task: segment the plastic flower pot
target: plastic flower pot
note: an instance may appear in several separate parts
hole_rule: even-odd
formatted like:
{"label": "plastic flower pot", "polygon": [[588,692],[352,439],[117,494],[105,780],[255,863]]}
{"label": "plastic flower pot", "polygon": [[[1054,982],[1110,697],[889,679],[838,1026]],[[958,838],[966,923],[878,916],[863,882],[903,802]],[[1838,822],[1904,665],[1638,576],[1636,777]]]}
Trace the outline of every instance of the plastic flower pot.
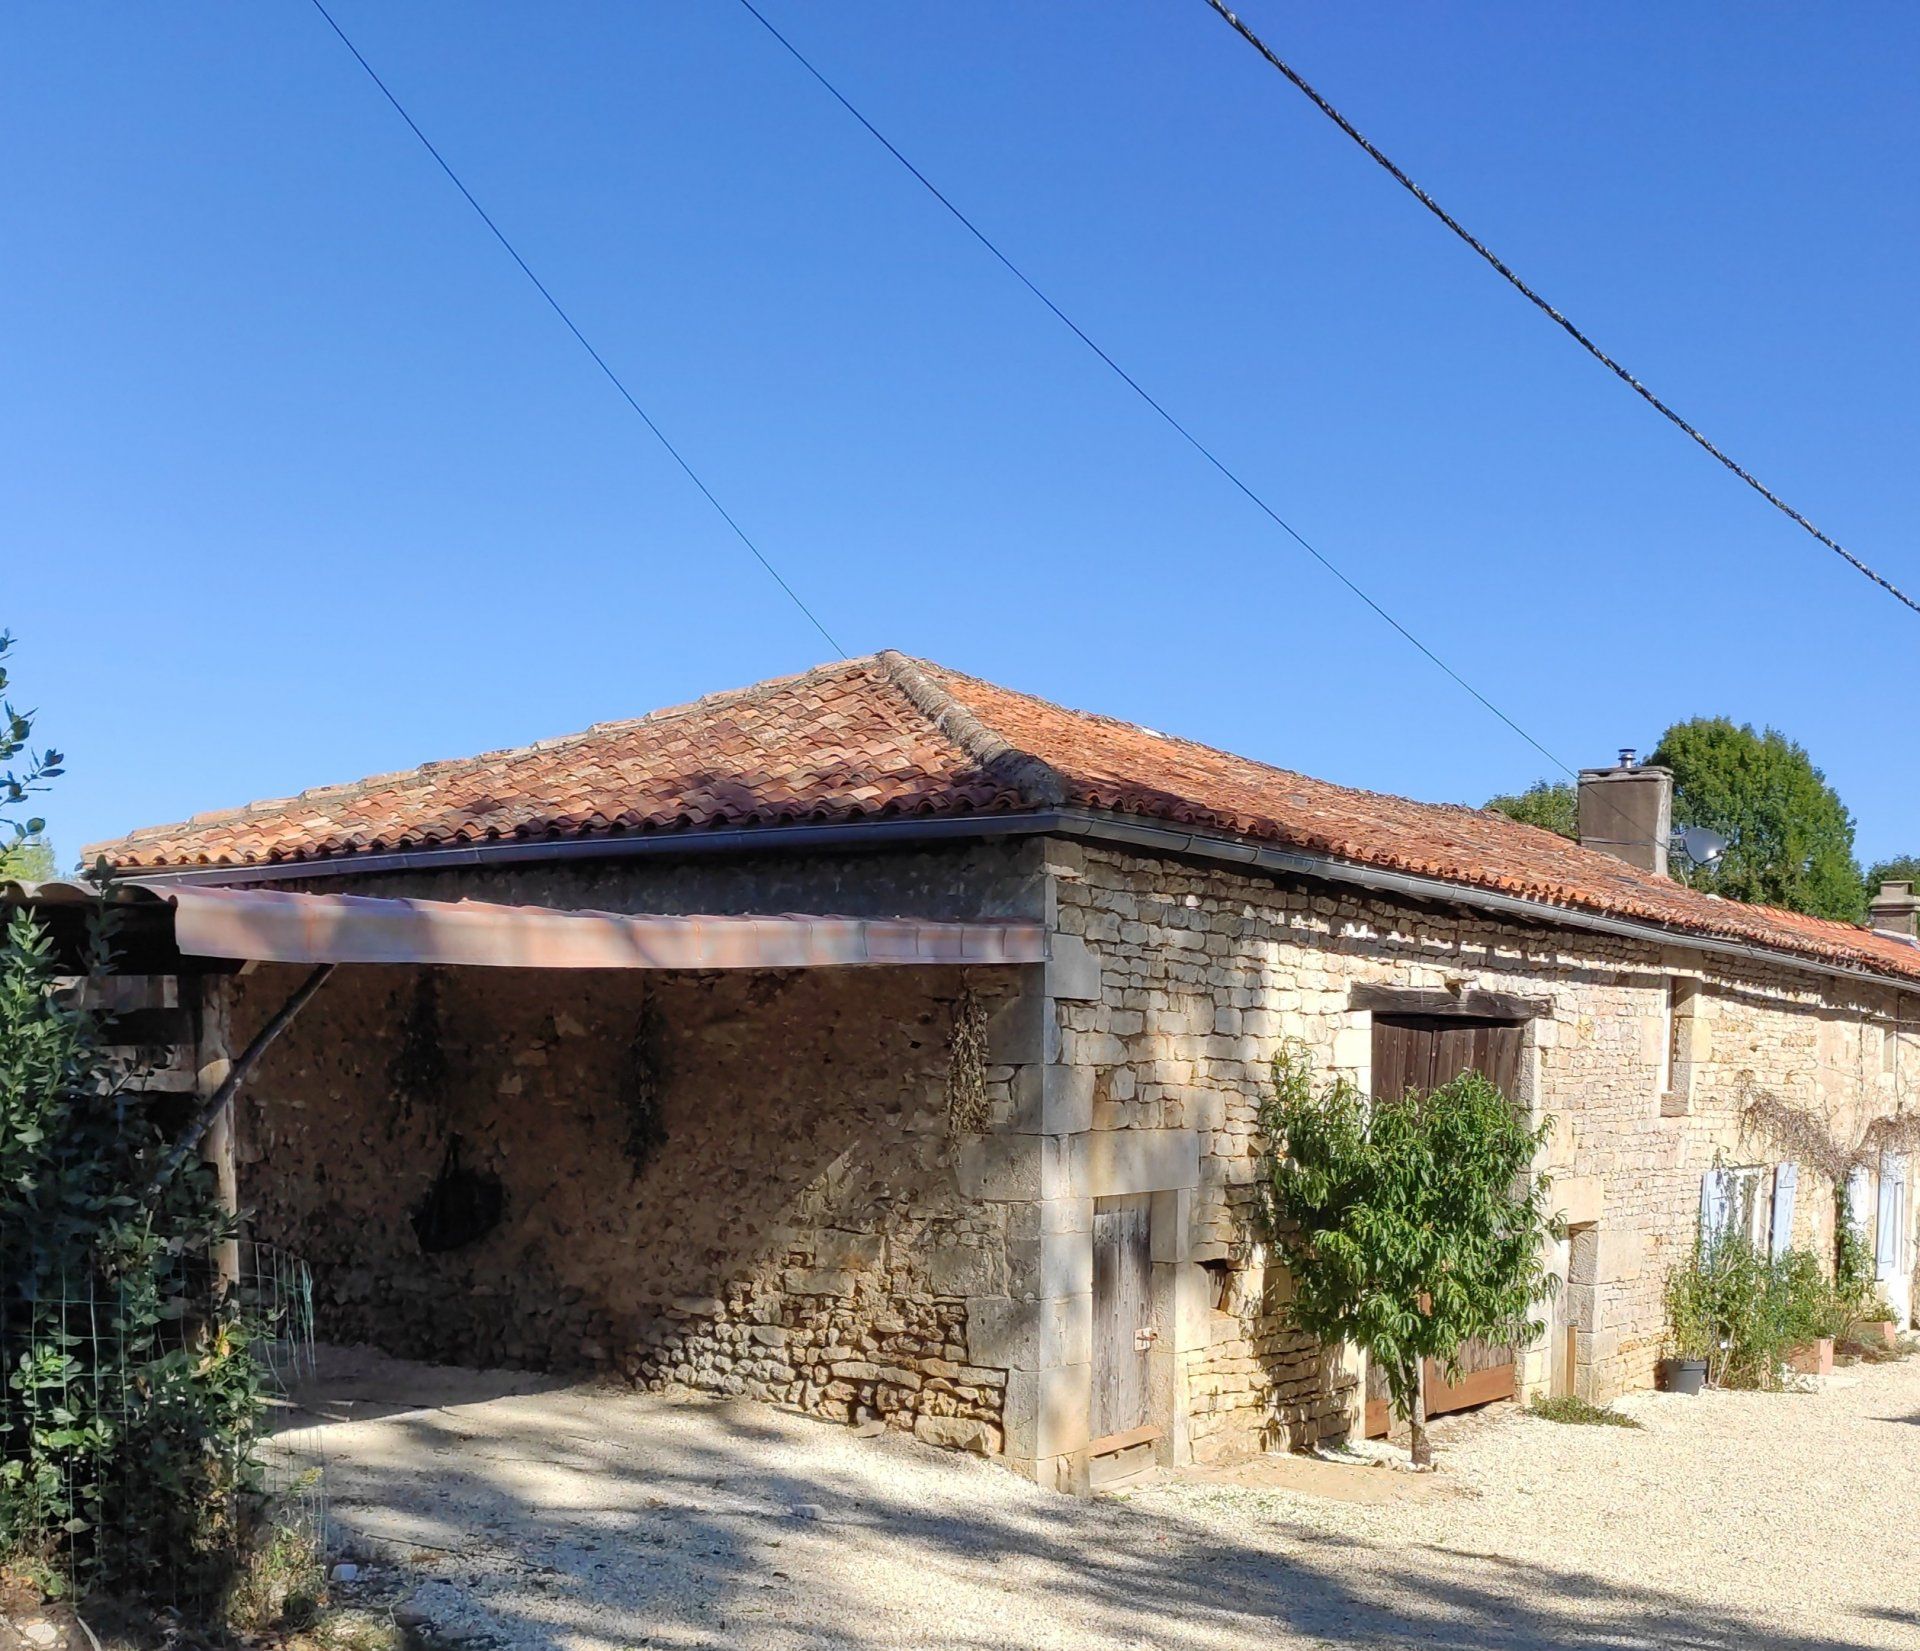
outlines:
{"label": "plastic flower pot", "polygon": [[1703,1391],[1709,1366],[1705,1359],[1666,1359],[1661,1364],[1662,1385],[1667,1391],[1679,1394],[1697,1395]]}
{"label": "plastic flower pot", "polygon": [[1834,1339],[1827,1336],[1794,1350],[1789,1355],[1789,1366],[1796,1373],[1815,1376],[1827,1376],[1832,1374],[1834,1366]]}

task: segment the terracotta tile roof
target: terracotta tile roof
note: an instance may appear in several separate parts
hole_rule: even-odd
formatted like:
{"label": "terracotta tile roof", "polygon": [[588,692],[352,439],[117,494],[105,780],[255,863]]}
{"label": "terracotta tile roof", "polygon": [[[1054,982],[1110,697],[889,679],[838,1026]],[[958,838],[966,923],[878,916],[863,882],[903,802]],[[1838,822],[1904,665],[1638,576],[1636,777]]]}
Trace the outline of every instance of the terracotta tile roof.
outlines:
{"label": "terracotta tile roof", "polygon": [[1562,907],[1623,918],[1920,980],[1920,950],[1850,925],[1715,898],[1494,813],[1343,788],[1105,717],[1073,711],[930,664],[883,652],[524,748],[423,767],[141,831],[85,851],[127,871],[298,864],[367,854],[476,844],[818,822],[1029,812],[1060,804],[1212,830]]}

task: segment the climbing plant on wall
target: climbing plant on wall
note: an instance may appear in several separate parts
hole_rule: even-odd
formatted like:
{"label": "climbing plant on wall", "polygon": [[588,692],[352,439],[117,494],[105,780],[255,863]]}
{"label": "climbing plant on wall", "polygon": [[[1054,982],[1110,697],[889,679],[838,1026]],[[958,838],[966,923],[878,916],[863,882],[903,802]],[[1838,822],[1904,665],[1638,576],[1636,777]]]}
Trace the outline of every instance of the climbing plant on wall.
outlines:
{"label": "climbing plant on wall", "polygon": [[1261,1186],[1265,1232],[1292,1277],[1292,1324],[1329,1345],[1352,1341],[1384,1372],[1393,1408],[1411,1425],[1414,1463],[1429,1464],[1422,1370],[1429,1358],[1457,1375],[1459,1350],[1470,1337],[1514,1345],[1542,1334],[1533,1311],[1553,1287],[1542,1263],[1543,1241],[1561,1229],[1548,1212],[1548,1179],[1532,1169],[1551,1123],[1529,1123],[1517,1106],[1480,1074],[1469,1072],[1430,1092],[1371,1102],[1344,1076],[1316,1083],[1304,1047],[1292,1043],[1277,1056],[1260,1123],[1269,1145]]}

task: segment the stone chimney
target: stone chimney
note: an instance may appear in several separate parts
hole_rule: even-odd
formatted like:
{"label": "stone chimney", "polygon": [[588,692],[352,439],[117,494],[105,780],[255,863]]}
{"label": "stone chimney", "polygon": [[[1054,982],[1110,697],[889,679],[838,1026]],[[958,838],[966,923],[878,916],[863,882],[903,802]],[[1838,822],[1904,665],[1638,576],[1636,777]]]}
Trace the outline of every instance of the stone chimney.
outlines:
{"label": "stone chimney", "polygon": [[1640,765],[1634,749],[1622,749],[1617,767],[1581,770],[1578,786],[1578,827],[1581,846],[1598,849],[1660,876],[1668,875],[1669,840],[1672,828],[1672,775],[1667,769]]}
{"label": "stone chimney", "polygon": [[1920,897],[1915,897],[1911,882],[1887,880],[1883,882],[1869,905],[1869,927],[1877,932],[1909,938],[1920,938]]}

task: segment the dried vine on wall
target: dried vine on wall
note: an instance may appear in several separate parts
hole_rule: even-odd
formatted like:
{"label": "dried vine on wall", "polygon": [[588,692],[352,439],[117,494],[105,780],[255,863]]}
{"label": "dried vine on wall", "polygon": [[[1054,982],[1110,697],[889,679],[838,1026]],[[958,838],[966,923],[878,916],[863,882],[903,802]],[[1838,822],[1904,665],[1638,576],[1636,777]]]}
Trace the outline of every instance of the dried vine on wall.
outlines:
{"label": "dried vine on wall", "polygon": [[636,1179],[643,1173],[667,1141],[662,1102],[667,1073],[663,1049],[665,1021],[651,995],[642,1004],[621,1069],[618,1092],[625,1125],[624,1147]]}
{"label": "dried vine on wall", "polygon": [[1831,1119],[1816,1109],[1759,1089],[1746,1074],[1742,1079],[1741,1114],[1743,1130],[1769,1142],[1791,1161],[1805,1164],[1835,1184],[1842,1184],[1855,1169],[1874,1168],[1883,1152],[1903,1152],[1920,1147],[1920,1111],[1907,1111],[1868,1122],[1859,1139],[1850,1144],[1834,1135]]}
{"label": "dried vine on wall", "polygon": [[411,1119],[415,1105],[438,1111],[446,1096],[449,1079],[449,1067],[444,1048],[439,999],[439,977],[437,971],[427,969],[419,974],[401,1027],[399,1046],[389,1067],[389,1086],[398,1106],[389,1128],[394,1129]]}
{"label": "dried vine on wall", "polygon": [[988,1122],[986,1087],[987,1014],[985,1006],[971,985],[966,985],[955,1002],[952,1028],[948,1042],[949,1060],[947,1091],[949,1133],[956,1136],[981,1132]]}

